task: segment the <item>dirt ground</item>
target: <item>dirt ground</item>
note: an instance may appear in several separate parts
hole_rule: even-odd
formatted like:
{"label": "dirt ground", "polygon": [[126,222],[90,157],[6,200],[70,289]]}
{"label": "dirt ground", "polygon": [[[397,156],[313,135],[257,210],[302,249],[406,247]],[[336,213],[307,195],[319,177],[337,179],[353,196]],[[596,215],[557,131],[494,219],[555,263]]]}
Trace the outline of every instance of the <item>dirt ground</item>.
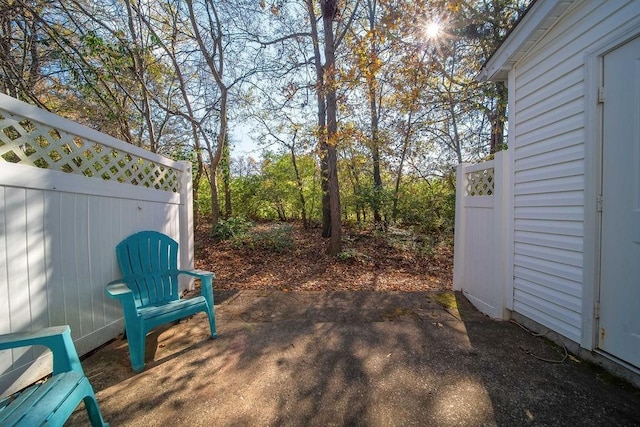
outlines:
{"label": "dirt ground", "polygon": [[[325,253],[328,240],[321,237],[319,228],[306,230],[299,224],[286,224],[291,227],[292,246],[280,252],[266,248],[250,248],[228,240],[220,241],[212,237],[210,228],[200,226],[195,235],[195,268],[216,272],[214,288],[221,290],[272,290],[293,291],[310,290],[339,291],[343,290],[364,291],[435,291],[452,289],[453,259],[453,249],[450,243],[427,243],[403,230],[391,230],[385,233],[355,230],[344,230],[343,235],[343,253],[338,257],[330,257]],[[257,227],[263,230],[280,225],[276,224],[262,224]]]}

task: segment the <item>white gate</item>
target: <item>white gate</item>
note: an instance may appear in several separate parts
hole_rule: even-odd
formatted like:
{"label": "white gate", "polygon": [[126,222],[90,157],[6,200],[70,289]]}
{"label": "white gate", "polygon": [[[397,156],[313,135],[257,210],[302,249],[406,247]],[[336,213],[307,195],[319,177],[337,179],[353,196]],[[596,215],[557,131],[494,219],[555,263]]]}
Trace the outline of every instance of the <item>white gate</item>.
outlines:
{"label": "white gate", "polygon": [[510,189],[507,162],[508,152],[498,152],[493,160],[474,165],[462,164],[458,166],[457,173],[456,207],[454,251],[454,289],[460,291],[482,312],[493,318],[508,319],[507,308],[511,309],[513,300],[512,269],[512,240],[510,236],[512,210],[508,208]]}
{"label": "white gate", "polygon": [[[177,162],[146,151],[11,98],[0,93],[0,333],[42,328],[47,326],[69,324],[78,353],[83,354],[114,338],[122,329],[122,313],[119,304],[105,296],[104,289],[106,283],[121,276],[115,258],[115,245],[129,234],[146,229],[161,231],[171,236],[180,243],[182,268],[190,268],[193,264],[192,198],[190,163]],[[0,352],[0,393],[6,394],[21,388],[50,371],[50,354],[41,351],[20,349]]]}

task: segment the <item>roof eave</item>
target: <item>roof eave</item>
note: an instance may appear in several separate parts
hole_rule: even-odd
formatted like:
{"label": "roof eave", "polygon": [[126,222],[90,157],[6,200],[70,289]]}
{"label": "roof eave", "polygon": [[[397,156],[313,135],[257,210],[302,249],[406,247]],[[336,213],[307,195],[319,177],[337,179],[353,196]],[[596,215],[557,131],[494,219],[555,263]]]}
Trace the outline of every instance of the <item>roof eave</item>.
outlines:
{"label": "roof eave", "polygon": [[523,57],[555,23],[559,18],[575,0],[537,0],[530,8],[520,21],[485,64],[475,79],[482,81],[503,81],[507,79],[509,72],[518,60]]}

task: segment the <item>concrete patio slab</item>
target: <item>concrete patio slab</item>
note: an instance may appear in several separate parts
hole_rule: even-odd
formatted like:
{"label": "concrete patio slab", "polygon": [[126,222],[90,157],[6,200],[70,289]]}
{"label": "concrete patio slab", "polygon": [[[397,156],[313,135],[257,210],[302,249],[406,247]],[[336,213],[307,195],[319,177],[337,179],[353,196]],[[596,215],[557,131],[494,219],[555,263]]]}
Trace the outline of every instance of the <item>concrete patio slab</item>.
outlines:
{"label": "concrete patio slab", "polygon": [[[459,293],[331,292],[228,291],[215,293],[219,339],[209,340],[206,317],[200,314],[178,324],[158,329],[148,335],[145,371],[135,376],[130,368],[126,340],[115,340],[82,360],[84,368],[95,390],[105,419],[113,426],[328,426],[359,425],[368,426],[565,425],[640,425],[640,390],[610,376],[596,366],[564,354],[564,350],[542,337],[536,337],[513,323],[494,321],[480,314]],[[68,425],[84,425],[88,422],[82,408],[76,412]]]}

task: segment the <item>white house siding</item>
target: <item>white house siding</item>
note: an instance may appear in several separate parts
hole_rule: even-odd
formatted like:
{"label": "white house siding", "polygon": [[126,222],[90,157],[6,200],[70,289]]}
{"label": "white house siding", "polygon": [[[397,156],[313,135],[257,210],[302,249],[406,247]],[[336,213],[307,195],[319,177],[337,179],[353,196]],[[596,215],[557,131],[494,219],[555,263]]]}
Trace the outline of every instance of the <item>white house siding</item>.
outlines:
{"label": "white house siding", "polygon": [[638,18],[639,9],[637,1],[581,1],[567,11],[560,24],[553,27],[514,68],[514,87],[510,88],[510,96],[515,96],[510,141],[514,149],[514,310],[564,335],[574,341],[580,343],[583,306],[582,306],[584,226],[585,150],[585,91],[594,89],[585,87],[585,52],[613,29],[621,27]]}

